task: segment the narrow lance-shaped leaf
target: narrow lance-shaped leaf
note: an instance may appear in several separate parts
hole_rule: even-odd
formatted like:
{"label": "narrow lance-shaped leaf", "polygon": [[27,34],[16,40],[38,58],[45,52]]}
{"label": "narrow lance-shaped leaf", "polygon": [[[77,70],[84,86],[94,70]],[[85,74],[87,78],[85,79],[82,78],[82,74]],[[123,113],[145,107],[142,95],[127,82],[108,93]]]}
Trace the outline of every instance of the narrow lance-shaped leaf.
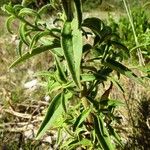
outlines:
{"label": "narrow lance-shaped leaf", "polygon": [[118,62],[112,59],[108,58],[107,58],[105,62],[104,63],[104,64],[113,70],[114,70],[128,77],[129,78],[133,79],[135,81],[143,85],[143,81],[129,69],[125,66]]}
{"label": "narrow lance-shaped leaf", "polygon": [[76,8],[77,15],[78,19],[78,26],[80,29],[82,22],[82,4],[81,0],[74,0]]}
{"label": "narrow lance-shaped leaf", "polygon": [[21,40],[20,39],[18,45],[16,49],[18,54],[19,54],[20,57],[22,57],[22,51],[23,41]]}
{"label": "narrow lance-shaped leaf", "polygon": [[45,117],[37,133],[36,138],[38,139],[42,136],[43,136],[46,131],[50,128],[51,124],[51,119],[55,119],[55,120],[59,118],[55,118],[57,117],[55,116],[60,117],[56,115],[59,115],[55,113],[58,113],[56,112],[58,108],[61,103],[61,93],[60,93],[55,97],[54,98],[51,102],[49,106]]}
{"label": "narrow lance-shaped leaf", "polygon": [[117,133],[114,128],[109,125],[108,127],[111,135],[113,136],[118,144],[120,144],[120,145],[123,149],[123,145],[120,137]]}
{"label": "narrow lance-shaped leaf", "polygon": [[34,10],[29,8],[24,8],[22,9],[21,9],[18,15],[24,17],[22,16],[30,15],[35,16],[39,14]]}
{"label": "narrow lance-shaped leaf", "polygon": [[10,27],[12,23],[15,19],[15,17],[13,15],[9,17],[8,18],[6,21],[6,25],[8,32],[10,32],[12,34],[14,33],[11,31],[11,27]]}
{"label": "narrow lance-shaped leaf", "polygon": [[80,68],[82,56],[82,33],[80,29],[78,28],[78,24],[75,18],[72,22],[72,28],[73,32],[72,30],[73,38],[73,51],[74,55],[75,67],[76,72],[77,80],[79,84],[80,89],[81,88],[80,81]]}
{"label": "narrow lance-shaped leaf", "polygon": [[61,105],[62,101],[62,97],[64,100],[66,104],[69,98],[70,99],[72,97],[72,93],[68,92],[69,93],[64,93],[64,91],[58,94],[58,95],[54,97],[49,106],[47,112],[43,121],[37,133],[36,139],[38,139],[42,137],[46,131],[50,128],[57,128],[62,127],[63,121],[62,117],[62,113],[64,112],[63,106]]}
{"label": "narrow lance-shaped leaf", "polygon": [[87,109],[83,111],[77,118],[73,126],[73,131],[75,131],[77,127],[79,127],[82,122],[85,121],[85,120],[88,116],[91,110],[89,109]]}
{"label": "narrow lance-shaped leaf", "polygon": [[46,51],[49,50],[53,50],[51,49],[56,48],[60,46],[60,45],[54,43],[50,45],[46,45],[35,48],[32,50],[32,53],[28,52],[27,52],[22,55],[23,56],[19,58],[11,64],[10,68],[11,68],[20,63],[36,55]]}
{"label": "narrow lance-shaped leaf", "polygon": [[40,38],[42,37],[50,34],[50,31],[41,31],[43,32],[39,32],[33,36],[32,40],[30,44],[29,48],[32,49]]}
{"label": "narrow lance-shaped leaf", "polygon": [[27,39],[27,34],[26,36],[27,28],[26,30],[27,25],[25,23],[21,23],[19,29],[19,35],[22,41],[27,45],[29,45]]}
{"label": "narrow lance-shaped leaf", "polygon": [[82,38],[81,31],[78,30],[76,26],[73,22],[68,22],[67,20],[64,24],[64,26],[62,32],[62,44],[64,55],[66,59],[70,72],[74,81],[79,88],[81,88],[80,79],[80,67],[82,51]]}
{"label": "narrow lance-shaped leaf", "polygon": [[[105,132],[106,131],[101,131],[103,130],[102,127],[103,129],[101,122],[102,124],[102,120],[99,119],[99,117],[94,115],[93,117],[94,117],[95,132],[98,140],[99,141],[101,146],[102,146],[104,150],[114,150],[114,148],[111,142],[109,137],[108,136]],[[103,134],[104,133],[106,134]]]}
{"label": "narrow lance-shaped leaf", "polygon": [[73,0],[60,0],[62,1],[62,5],[64,9],[67,19],[67,21],[72,21],[73,17],[73,15],[72,4]]}
{"label": "narrow lance-shaped leaf", "polygon": [[54,55],[55,57],[57,70],[58,79],[61,83],[62,82],[66,83],[67,81],[66,76],[64,72],[63,68],[60,62],[58,57],[56,56],[58,55]]}

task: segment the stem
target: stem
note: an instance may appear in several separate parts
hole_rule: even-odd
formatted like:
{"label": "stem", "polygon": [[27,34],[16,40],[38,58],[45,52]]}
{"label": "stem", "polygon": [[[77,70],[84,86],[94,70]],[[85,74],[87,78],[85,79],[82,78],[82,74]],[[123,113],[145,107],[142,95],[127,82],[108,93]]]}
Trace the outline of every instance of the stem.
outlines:
{"label": "stem", "polygon": [[144,59],[140,48],[139,45],[141,44],[139,44],[135,29],[133,22],[132,14],[131,11],[129,3],[128,4],[127,6],[127,1],[125,0],[123,0],[124,5],[129,19],[129,23],[130,22],[134,37],[135,42],[137,47],[139,47],[137,49],[137,53],[139,60],[139,64],[142,65],[140,66],[145,65]]}
{"label": "stem", "polygon": [[[86,85],[84,85],[84,87],[81,93],[81,98],[82,104],[85,110],[86,109],[90,107],[90,104],[87,98],[86,99],[87,93]],[[87,119],[87,120],[89,124],[93,124],[93,118],[91,113],[90,113]]]}

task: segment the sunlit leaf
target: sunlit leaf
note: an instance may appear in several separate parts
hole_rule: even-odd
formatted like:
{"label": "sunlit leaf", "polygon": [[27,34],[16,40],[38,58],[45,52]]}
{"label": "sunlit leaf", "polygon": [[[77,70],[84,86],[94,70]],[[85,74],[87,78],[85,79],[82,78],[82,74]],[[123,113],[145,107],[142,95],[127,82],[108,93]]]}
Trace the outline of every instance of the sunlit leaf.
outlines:
{"label": "sunlit leaf", "polygon": [[15,18],[14,16],[11,16],[7,18],[6,23],[7,30],[12,34],[14,33],[11,31],[11,26],[12,22],[16,19]]}
{"label": "sunlit leaf", "polygon": [[22,51],[23,41],[21,40],[20,39],[18,45],[16,49],[17,49],[17,52],[21,58],[22,56]]}
{"label": "sunlit leaf", "polygon": [[123,145],[120,137],[113,127],[112,127],[109,125],[108,127],[111,135],[115,138],[116,142],[123,148]]}
{"label": "sunlit leaf", "polygon": [[32,40],[29,47],[31,50],[33,48],[41,37],[45,36],[50,34],[50,31],[42,31],[44,32],[39,32],[33,36]]}
{"label": "sunlit leaf", "polygon": [[46,131],[50,128],[55,121],[56,120],[58,119],[58,116],[59,118],[62,112],[60,110],[58,113],[57,108],[58,110],[60,103],[61,105],[61,93],[60,93],[55,97],[54,98],[51,102],[48,108],[47,112],[43,121],[42,124],[41,124],[36,136],[36,139],[38,139],[44,135]]}
{"label": "sunlit leaf", "polygon": [[79,88],[81,88],[80,79],[80,67],[82,52],[82,34],[80,30],[78,30],[78,29],[75,22],[70,22],[66,21],[63,28],[62,33],[62,45],[64,54],[67,61],[68,66],[73,79],[76,84]]}
{"label": "sunlit leaf", "polygon": [[22,9],[21,9],[18,15],[24,17],[22,16],[30,15],[35,16],[39,14],[34,10],[29,8],[24,8]]}
{"label": "sunlit leaf", "polygon": [[104,125],[103,119],[100,117],[94,115],[94,121],[95,129],[94,127],[97,138],[99,141],[104,150],[115,150],[115,149],[111,141],[107,130],[105,126]]}
{"label": "sunlit leaf", "polygon": [[23,56],[19,58],[11,64],[10,68],[11,68],[24,61],[36,55],[46,51],[51,50],[54,48],[59,47],[59,45],[54,43],[55,44],[49,45],[40,46],[38,47],[33,49],[32,52],[33,53],[27,52],[22,55]]}
{"label": "sunlit leaf", "polygon": [[60,82],[65,83],[67,82],[66,76],[64,72],[64,70],[60,62],[58,57],[56,56],[58,55],[54,55],[55,57],[56,62],[57,72],[58,74],[57,75],[58,79]]}
{"label": "sunlit leaf", "polygon": [[78,128],[80,126],[83,121],[85,121],[85,120],[88,116],[91,110],[89,109],[84,110],[78,117],[77,117],[75,122],[73,126],[73,131],[77,130],[75,129]]}
{"label": "sunlit leaf", "polygon": [[22,41],[27,45],[29,45],[29,43],[27,39],[27,33],[26,35],[27,29],[27,24],[23,23],[20,23],[19,31],[19,35]]}

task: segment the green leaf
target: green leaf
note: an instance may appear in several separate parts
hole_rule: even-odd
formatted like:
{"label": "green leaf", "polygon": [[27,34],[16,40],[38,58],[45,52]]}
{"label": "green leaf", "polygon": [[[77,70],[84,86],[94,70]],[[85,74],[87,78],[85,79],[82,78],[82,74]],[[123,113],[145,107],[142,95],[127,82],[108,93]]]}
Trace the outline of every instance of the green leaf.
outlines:
{"label": "green leaf", "polygon": [[110,40],[112,41],[109,42],[117,48],[121,50],[123,50],[123,52],[126,56],[126,58],[129,58],[130,56],[128,48],[124,45],[119,42],[115,41]]}
{"label": "green leaf", "polygon": [[61,99],[62,101],[61,102],[64,112],[67,113],[66,102],[65,97],[63,92],[62,94],[62,98]]}
{"label": "green leaf", "polygon": [[62,83],[66,83],[67,81],[66,76],[64,72],[64,70],[60,62],[58,57],[56,56],[58,55],[54,55],[55,57],[56,64],[57,70],[57,74],[58,80]]}
{"label": "green leaf", "polygon": [[26,31],[27,33],[27,27],[26,29],[27,25],[26,23],[20,23],[19,31],[19,35],[22,41],[27,45],[30,45],[28,44],[29,42],[27,40],[27,36]]}
{"label": "green leaf", "polygon": [[104,150],[113,150],[115,149],[112,143],[111,142],[108,132],[105,126],[104,127],[104,123],[102,119],[102,118],[99,117],[94,115],[93,117],[94,117],[95,132],[100,145],[102,146]]}
{"label": "green leaf", "polygon": [[79,88],[81,88],[80,77],[80,66],[82,54],[82,34],[80,30],[79,30],[75,21],[74,19],[72,22],[65,21],[64,26],[62,32],[62,44],[64,55],[66,59],[70,72],[74,81]]}
{"label": "green leaf", "polygon": [[123,88],[119,82],[115,79],[112,77],[108,77],[113,83],[117,88],[118,86],[118,88],[123,94],[125,92]]}
{"label": "green leaf", "polygon": [[22,57],[19,58],[11,64],[9,68],[11,68],[24,61],[36,55],[46,51],[49,50],[53,50],[51,49],[61,46],[59,45],[54,43],[50,45],[46,45],[38,47],[33,49],[31,53],[29,52],[24,53],[22,56]]}
{"label": "green leaf", "polygon": [[45,36],[50,34],[50,31],[41,31],[43,32],[39,32],[33,36],[32,40],[29,47],[31,50],[33,48],[41,37]]}
{"label": "green leaf", "polygon": [[48,84],[48,89],[50,93],[55,92],[53,91],[57,91],[62,88],[62,85],[58,82],[54,81],[56,82],[52,82],[54,83],[50,84],[50,87]]}
{"label": "green leaf", "polygon": [[18,15],[19,16],[23,17],[24,16],[30,15],[35,16],[39,15],[38,14],[35,10],[28,8],[25,8],[21,9]]}
{"label": "green leaf", "polygon": [[25,7],[21,6],[23,5],[17,4],[13,6],[14,11],[15,9],[16,15],[18,12],[19,11]]}
{"label": "green leaf", "polygon": [[106,100],[102,100],[100,101],[100,105],[111,106],[115,107],[120,106],[124,106],[124,103],[118,100],[108,99],[104,99]]}
{"label": "green leaf", "polygon": [[83,121],[85,121],[85,120],[88,116],[91,110],[92,109],[87,109],[85,110],[77,117],[75,122],[73,126],[73,131],[74,131],[80,126]]}
{"label": "green leaf", "polygon": [[116,142],[123,148],[123,145],[120,137],[116,132],[114,128],[109,125],[108,127],[111,135],[115,138]]}
{"label": "green leaf", "polygon": [[129,78],[130,78],[136,82],[142,84],[143,86],[143,82],[141,78],[140,78],[136,75],[129,69],[125,66],[118,62],[112,59],[108,58],[107,58],[105,62],[104,63],[104,64],[113,70],[117,71],[117,72],[122,74]]}
{"label": "green leaf", "polygon": [[3,5],[2,10],[7,12],[7,13],[12,15],[13,14],[14,15],[15,14],[15,10],[13,8],[11,4],[5,5],[7,4]]}
{"label": "green leaf", "polygon": [[11,15],[13,16],[8,17],[6,21],[6,25],[8,32],[10,32],[12,35],[13,33],[11,30],[11,25],[14,20],[15,20],[15,16]]}
{"label": "green leaf", "polygon": [[77,15],[78,19],[78,26],[80,29],[82,22],[82,4],[81,0],[74,0],[76,8]]}
{"label": "green leaf", "polygon": [[61,106],[62,101],[62,97],[64,100],[66,104],[71,97],[72,97],[72,93],[68,92],[66,93],[62,92],[60,93],[54,97],[49,106],[47,112],[43,121],[41,124],[41,125],[37,133],[36,138],[36,139],[40,139],[48,129],[53,128],[58,128],[62,127],[63,123],[64,123],[64,119],[63,119],[62,115],[64,111],[64,109],[62,105]]}
{"label": "green leaf", "polygon": [[92,81],[96,80],[96,78],[94,74],[90,74],[84,73],[86,74],[81,74],[81,82],[85,82]]}
{"label": "green leaf", "polygon": [[66,148],[70,150],[77,148],[78,147],[80,147],[84,148],[89,147],[87,148],[92,147],[92,145],[91,140],[87,139],[81,139],[80,141],[76,140],[73,141],[69,143],[68,147]]}
{"label": "green leaf", "polygon": [[65,1],[67,0],[61,0],[64,11],[67,18],[67,21],[70,21],[68,22],[72,21],[73,17],[72,3],[72,1],[70,0]]}
{"label": "green leaf", "polygon": [[19,54],[20,57],[22,57],[22,51],[23,41],[21,40],[20,39],[18,45],[16,49],[18,54]]}
{"label": "green leaf", "polygon": [[104,25],[102,21],[100,19],[93,17],[91,18],[86,18],[83,22],[82,26],[86,27],[92,30],[95,34],[100,36],[100,32],[102,29]]}
{"label": "green leaf", "polygon": [[45,5],[38,10],[38,14],[41,15],[47,11],[48,9],[52,7],[52,5],[51,4],[47,4]]}
{"label": "green leaf", "polygon": [[48,108],[47,112],[43,121],[42,124],[41,124],[36,136],[36,140],[37,139],[41,138],[44,134],[60,116],[62,112],[63,111],[58,111],[60,112],[56,111],[60,109],[58,109],[60,104],[61,104],[61,99],[62,95],[61,97],[62,94],[60,93],[55,97],[54,98],[51,102]]}

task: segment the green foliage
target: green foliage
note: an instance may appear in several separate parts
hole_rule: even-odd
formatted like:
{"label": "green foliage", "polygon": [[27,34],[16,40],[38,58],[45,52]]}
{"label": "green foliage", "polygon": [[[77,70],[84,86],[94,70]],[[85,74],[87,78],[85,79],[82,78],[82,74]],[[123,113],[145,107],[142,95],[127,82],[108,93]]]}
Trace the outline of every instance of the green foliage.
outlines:
{"label": "green foliage", "polygon": [[[19,33],[18,35],[20,40],[19,45],[18,59],[11,64],[11,68],[24,61],[43,52],[48,51],[51,53],[54,58],[53,69],[51,67],[49,71],[38,74],[45,78],[48,92],[52,99],[50,103],[46,114],[37,134],[37,139],[41,138],[49,128],[57,130],[58,134],[57,144],[59,145],[59,149],[74,149],[79,147],[93,149],[115,150],[118,145],[122,146],[121,140],[113,126],[117,123],[118,119],[114,112],[115,107],[122,106],[122,103],[117,100],[110,100],[109,95],[113,85],[117,85],[122,92],[124,91],[117,80],[119,80],[120,75],[124,75],[136,81],[142,81],[133,72],[121,63],[123,59],[129,57],[129,51],[120,41],[119,37],[113,33],[111,27],[105,25],[103,21],[97,18],[87,18],[82,21],[82,4],[80,0],[62,1],[63,12],[55,15],[59,18],[51,18],[55,21],[50,23],[43,18],[41,11],[35,10],[19,5],[12,6],[12,4],[4,5],[3,9],[10,15],[10,19],[7,20],[7,25],[8,31],[13,32],[10,27],[12,19],[19,19]],[[100,85],[107,85],[110,84],[109,88],[100,94],[98,93]],[[58,21],[58,26],[54,23]],[[54,6],[48,5],[49,8]],[[44,5],[42,10],[46,8]],[[65,133],[65,138],[63,137]]]}
{"label": "green foliage", "polygon": [[123,16],[117,21],[116,21],[110,16],[108,23],[112,27],[113,31],[114,32],[118,34],[125,44],[126,46],[127,44],[130,51],[131,56],[137,59],[136,54],[137,47],[138,48],[140,48],[145,59],[145,61],[147,64],[150,60],[150,54],[149,50],[150,46],[150,41],[149,37],[150,33],[150,24],[148,15],[144,7],[139,6],[134,8],[133,7],[131,14],[132,12],[132,17],[135,30],[139,44],[139,46],[136,45],[135,40],[133,34],[132,28],[128,18],[126,17],[128,16]]}

